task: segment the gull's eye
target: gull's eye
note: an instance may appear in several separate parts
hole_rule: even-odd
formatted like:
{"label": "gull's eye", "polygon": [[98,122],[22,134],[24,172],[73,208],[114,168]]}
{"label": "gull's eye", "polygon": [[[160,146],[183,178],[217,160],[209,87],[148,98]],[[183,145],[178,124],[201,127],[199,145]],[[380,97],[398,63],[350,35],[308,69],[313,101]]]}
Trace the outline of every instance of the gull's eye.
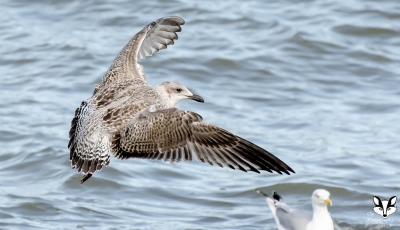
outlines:
{"label": "gull's eye", "polygon": [[178,93],[182,91],[182,89],[181,88],[177,88],[176,90]]}

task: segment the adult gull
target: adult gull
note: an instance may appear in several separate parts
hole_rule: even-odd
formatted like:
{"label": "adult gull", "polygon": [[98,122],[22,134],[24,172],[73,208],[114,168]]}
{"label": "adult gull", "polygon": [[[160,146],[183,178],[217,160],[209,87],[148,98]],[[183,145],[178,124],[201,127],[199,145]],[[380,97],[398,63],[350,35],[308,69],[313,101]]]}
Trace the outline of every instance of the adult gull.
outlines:
{"label": "adult gull", "polygon": [[279,230],[340,230],[340,227],[334,224],[328,210],[327,205],[332,205],[332,201],[330,199],[330,194],[328,190],[322,189],[318,189],[313,192],[311,199],[313,208],[313,213],[308,211],[304,210],[293,209],[285,203],[281,196],[278,193],[274,192],[272,199],[266,194],[258,190],[255,190],[259,193],[267,197],[266,201],[273,215]]}
{"label": "adult gull", "polygon": [[174,107],[180,100],[189,99],[204,103],[203,98],[190,92],[186,87],[176,82],[165,82],[155,87],[150,86],[146,81],[146,76],[141,65],[136,60],[150,56],[173,44],[178,37],[176,33],[181,31],[184,20],[179,17],[165,17],[157,20],[147,25],[132,38],[117,56],[100,83],[96,84],[93,95],[85,101],[76,109],[69,134],[70,140],[68,145],[71,164],[78,172],[85,173],[80,183],[83,183],[95,173],[110,163],[110,152],[118,159],[139,158],[177,162],[184,160],[191,161],[195,158],[203,162],[245,171],[253,171],[259,173],[259,170],[289,174],[294,171],[282,161],[269,152],[254,144],[225,130],[204,121],[200,115],[189,111],[180,110]]}

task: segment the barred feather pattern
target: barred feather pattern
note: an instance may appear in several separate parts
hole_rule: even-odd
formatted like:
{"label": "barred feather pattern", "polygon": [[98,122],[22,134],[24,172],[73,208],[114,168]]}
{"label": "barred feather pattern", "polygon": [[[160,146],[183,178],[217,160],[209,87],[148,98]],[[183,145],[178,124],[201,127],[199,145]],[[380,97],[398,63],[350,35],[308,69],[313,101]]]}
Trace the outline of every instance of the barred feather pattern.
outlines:
{"label": "barred feather pattern", "polygon": [[93,106],[90,102],[84,101],[79,108],[76,109],[75,116],[71,122],[71,128],[69,134],[70,140],[68,146],[70,150],[70,157],[72,168],[76,168],[78,172],[91,173],[101,170],[104,165],[108,165],[110,161],[110,146],[109,139],[93,126],[91,120],[93,117]]}
{"label": "barred feather pattern", "polygon": [[95,85],[95,89],[91,98],[83,102],[80,107],[76,109],[75,115],[71,123],[71,128],[69,134],[70,140],[68,146],[70,150],[70,158],[72,167],[77,169],[78,172],[91,173],[101,170],[104,165],[108,165],[110,161],[110,136],[120,128],[131,116],[144,109],[150,106],[151,102],[155,100],[156,95],[153,88],[145,81],[146,76],[141,65],[137,63],[137,60],[156,53],[170,45],[174,44],[173,40],[179,39],[175,32],[180,32],[184,21],[178,17],[161,18],[147,25],[130,40],[117,56],[104,76],[102,81]]}
{"label": "barred feather pattern", "polygon": [[85,174],[80,183],[84,183],[94,173],[110,163],[110,151],[119,159],[136,158],[141,158],[174,162],[198,160],[203,162],[245,171],[259,172],[259,170],[274,171],[287,174],[294,171],[282,161],[267,151],[250,142],[232,134],[218,127],[203,121],[201,116],[195,113],[176,109],[175,104],[179,101],[185,99],[191,99],[201,102],[205,101],[198,95],[194,95],[184,86],[175,82],[165,82],[154,88],[146,82],[142,66],[137,63],[138,59],[154,54],[172,44],[178,38],[176,32],[180,31],[184,21],[178,17],[166,17],[149,24],[136,34],[121,51],[108,70],[100,83],[96,84],[92,97],[81,103],[80,107],[76,109],[69,134],[70,140],[68,145],[72,167]]}
{"label": "barred feather pattern", "polygon": [[232,169],[238,169],[244,171],[253,171],[259,173],[259,170],[264,170],[270,172],[275,171],[281,174],[282,172],[287,174],[294,171],[283,162],[272,154],[256,145],[216,126],[203,121],[201,116],[192,112],[172,108],[153,112],[147,110],[142,112],[135,117],[123,127],[121,132],[113,136],[111,150],[118,159],[137,158],[170,161],[170,162],[189,161],[195,158],[204,163],[215,164],[219,165],[220,167],[227,166]]}
{"label": "barred feather pattern", "polygon": [[[108,165],[110,161],[111,144],[110,140],[110,136],[117,131],[131,119],[132,115],[150,106],[152,100],[143,100],[142,95],[139,96],[131,95],[113,102],[105,102],[109,106],[101,107],[96,107],[96,101],[86,101],[82,102],[81,106],[76,110],[74,119],[71,121],[70,140],[68,147],[70,150],[70,157],[72,168],[76,168],[78,172],[87,173],[94,173],[101,170],[104,165]],[[155,91],[148,91],[147,99],[155,98]],[[133,89],[130,93],[136,93]]]}

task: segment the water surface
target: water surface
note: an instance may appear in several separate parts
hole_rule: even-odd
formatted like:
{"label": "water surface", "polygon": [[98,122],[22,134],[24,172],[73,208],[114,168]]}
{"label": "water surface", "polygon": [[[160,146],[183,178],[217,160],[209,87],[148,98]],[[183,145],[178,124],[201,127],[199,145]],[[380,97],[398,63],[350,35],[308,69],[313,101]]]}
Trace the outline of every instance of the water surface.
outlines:
{"label": "water surface", "polygon": [[[280,1],[170,1],[162,0],[149,2],[119,1],[3,1],[0,10],[0,163],[0,229],[276,229],[273,218],[263,198],[254,192],[256,188],[266,192],[278,191],[292,207],[311,210],[310,195],[315,188],[329,189],[334,204],[329,211],[340,226],[355,229],[396,229],[400,227],[399,211],[392,215],[390,227],[380,226],[380,216],[372,213],[372,195],[384,197],[399,196],[400,110],[400,4],[397,0],[379,1]],[[164,81],[179,81],[204,98],[207,103],[183,102],[177,107],[201,114],[204,119],[262,146],[282,159],[296,171],[295,175],[245,173],[195,162],[174,164],[142,160],[120,161],[112,158],[110,166],[93,177],[83,185],[79,184],[80,176],[70,166],[67,144],[71,118],[80,102],[91,96],[94,84],[99,81],[117,54],[130,38],[144,26],[156,19],[167,15],[178,15],[187,21],[174,46],[142,61],[149,82],[154,86]]]}

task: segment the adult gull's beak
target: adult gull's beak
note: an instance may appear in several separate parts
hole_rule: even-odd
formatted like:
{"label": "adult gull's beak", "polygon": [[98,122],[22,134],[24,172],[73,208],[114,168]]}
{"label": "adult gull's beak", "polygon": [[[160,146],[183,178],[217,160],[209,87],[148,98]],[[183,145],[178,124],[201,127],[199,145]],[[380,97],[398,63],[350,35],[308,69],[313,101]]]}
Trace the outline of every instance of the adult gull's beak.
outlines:
{"label": "adult gull's beak", "polygon": [[194,100],[198,102],[204,103],[204,100],[201,96],[194,94],[188,98]]}
{"label": "adult gull's beak", "polygon": [[325,202],[325,203],[331,206],[332,206],[332,202],[329,198],[323,201]]}

